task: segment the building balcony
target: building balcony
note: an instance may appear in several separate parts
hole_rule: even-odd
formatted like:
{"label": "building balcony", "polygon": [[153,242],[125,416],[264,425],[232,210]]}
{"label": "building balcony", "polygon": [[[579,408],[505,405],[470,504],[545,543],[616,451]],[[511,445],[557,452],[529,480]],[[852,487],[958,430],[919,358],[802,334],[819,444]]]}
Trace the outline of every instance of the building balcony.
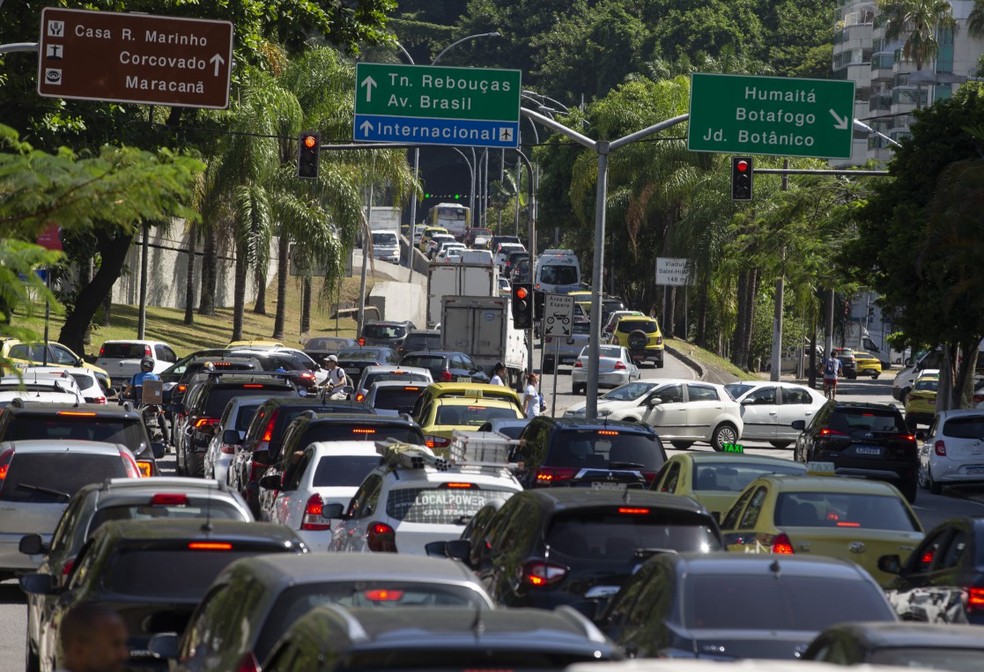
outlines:
{"label": "building balcony", "polygon": [[893,103],[891,93],[881,93],[870,96],[868,103],[868,109],[869,113],[888,112],[890,111]]}
{"label": "building balcony", "polygon": [[894,75],[895,61],[893,53],[889,52],[881,52],[873,55],[871,61],[870,67],[871,73],[871,81],[879,81],[884,82],[891,81]]}

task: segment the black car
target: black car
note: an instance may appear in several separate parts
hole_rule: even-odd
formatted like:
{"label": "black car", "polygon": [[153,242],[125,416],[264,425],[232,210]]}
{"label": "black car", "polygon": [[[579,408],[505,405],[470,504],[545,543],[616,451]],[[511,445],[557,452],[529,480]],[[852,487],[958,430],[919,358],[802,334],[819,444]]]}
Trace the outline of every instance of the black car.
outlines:
{"label": "black car", "polygon": [[363,326],[361,335],[364,340],[364,345],[371,346],[385,346],[397,350],[415,327],[413,323],[408,321],[367,321]]}
{"label": "black car", "polygon": [[845,665],[887,665],[938,669],[956,672],[978,672],[984,659],[984,641],[979,627],[972,626],[871,622],[854,622],[834,626],[821,633],[810,645],[801,658]]}
{"label": "black car", "polygon": [[897,575],[887,590],[902,619],[935,622],[967,622],[977,625],[984,625],[984,518],[974,518],[965,516],[946,520],[928,533],[903,564],[897,554],[879,557],[879,569]]}
{"label": "black car", "polygon": [[549,609],[565,604],[593,616],[601,602],[614,593],[644,559],[657,552],[712,551],[724,548],[716,522],[700,504],[688,498],[630,489],[609,489],[549,488],[524,491],[511,496],[491,518],[481,540],[470,538],[428,545],[427,553],[439,555],[443,552],[471,566],[498,604],[510,607],[535,607]]}
{"label": "black car", "polygon": [[900,411],[892,405],[883,404],[828,401],[814,416],[808,428],[803,420],[794,421],[791,426],[802,431],[795,444],[795,460],[802,462],[833,462],[838,475],[868,478],[893,482],[910,503],[915,501],[918,488],[919,459],[916,437],[911,434]]}
{"label": "black car", "polygon": [[420,330],[411,332],[397,349],[397,353],[402,357],[408,353],[423,350],[439,350],[441,347],[441,334],[440,330]]}
{"label": "black car", "polygon": [[97,404],[71,405],[33,402],[17,399],[0,409],[0,441],[39,440],[66,439],[115,443],[125,446],[136,458],[141,473],[148,476],[160,474],[156,460],[164,456],[166,448],[163,443],[151,442],[141,413],[124,406]]}
{"label": "black car", "polygon": [[552,613],[529,610],[502,610],[478,611],[452,607],[434,608],[426,611],[410,608],[375,609],[371,608],[345,609],[338,607],[317,607],[295,622],[280,641],[262,667],[265,672],[328,672],[336,670],[377,670],[393,668],[407,670],[483,670],[542,669],[561,670],[574,663],[619,660],[623,654],[588,621],[575,612],[563,610]]}
{"label": "black car", "polygon": [[20,578],[21,587],[28,593],[59,596],[43,631],[39,653],[43,669],[64,669],[64,662],[56,640],[60,622],[69,609],[84,602],[102,603],[118,612],[129,630],[128,647],[131,653],[127,670],[167,669],[166,662],[154,658],[148,650],[149,639],[155,634],[183,629],[192,612],[220,571],[233,560],[268,553],[306,553],[308,548],[296,533],[280,525],[222,520],[187,519],[180,521],[158,520],[130,520],[105,522],[81,550],[65,587],[60,587],[57,578],[50,574],[27,574]]}
{"label": "black car", "polygon": [[695,554],[662,553],[646,561],[612,599],[598,621],[599,627],[631,656],[715,659],[757,658],[770,659],[796,659],[818,633],[831,625],[856,618],[873,621],[894,622],[896,617],[882,590],[866,571],[850,562],[817,556],[779,556],[729,553]]}
{"label": "black car", "polygon": [[358,381],[363,370],[368,366],[377,365],[395,364],[399,363],[399,357],[393,348],[378,346],[359,346],[342,350],[337,353],[338,366],[344,370],[350,381]]}
{"label": "black car", "polygon": [[226,374],[222,375],[208,375],[202,384],[191,386],[182,408],[176,419],[174,437],[176,456],[176,470],[179,475],[204,476],[204,456],[228,401],[234,397],[247,396],[257,396],[266,398],[279,396],[290,397],[298,396],[297,388],[290,382],[281,377],[262,374]]}
{"label": "black car", "polygon": [[462,352],[439,350],[427,350],[407,353],[402,359],[399,365],[418,367],[427,369],[431,372],[434,382],[463,382],[488,383],[490,378],[486,372],[474,362],[470,356]]}
{"label": "black car", "polygon": [[527,488],[538,487],[582,485],[597,488],[593,484],[622,483],[640,487],[651,485],[666,459],[665,450],[658,436],[650,426],[642,423],[539,416],[528,423],[520,438],[523,443],[513,459],[524,464],[518,480]]}

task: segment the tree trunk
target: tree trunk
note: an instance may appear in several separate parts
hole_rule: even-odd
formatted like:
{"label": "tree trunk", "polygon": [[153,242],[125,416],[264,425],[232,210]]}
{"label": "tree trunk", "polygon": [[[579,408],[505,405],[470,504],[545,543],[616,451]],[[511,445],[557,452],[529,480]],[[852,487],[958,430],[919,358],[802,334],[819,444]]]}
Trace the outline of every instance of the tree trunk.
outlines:
{"label": "tree trunk", "polygon": [[746,287],[746,307],[745,318],[746,322],[743,331],[743,335],[744,339],[743,346],[744,355],[745,359],[742,368],[746,370],[750,369],[751,342],[753,334],[753,328],[755,308],[756,303],[755,299],[758,294],[760,282],[760,273],[758,269],[752,269]]}
{"label": "tree trunk", "polygon": [[185,312],[183,320],[184,324],[190,325],[194,323],[195,265],[196,259],[196,251],[197,229],[197,225],[192,225],[189,234],[189,244],[185,294]]}
{"label": "tree trunk", "polygon": [[198,313],[204,315],[215,315],[218,272],[218,256],[217,235],[213,227],[206,231],[204,238],[201,289]]}
{"label": "tree trunk", "polygon": [[705,273],[702,277],[698,293],[696,344],[703,348],[707,348],[706,336],[707,328],[708,298],[709,283],[710,277],[709,273]]}
{"label": "tree trunk", "polygon": [[972,403],[974,378],[978,357],[979,344],[982,338],[974,337],[973,339],[959,342],[959,355],[956,359],[950,392],[950,409],[970,408]]}
{"label": "tree trunk", "polygon": [[237,245],[235,263],[234,305],[232,341],[243,340],[243,326],[244,318],[246,289],[248,274],[247,252],[242,245]]}
{"label": "tree trunk", "polygon": [[732,356],[731,360],[736,366],[743,367],[743,356],[742,345],[745,339],[743,333],[745,326],[744,313],[746,309],[746,301],[747,293],[746,288],[749,282],[749,274],[747,270],[743,270],[738,273],[737,290],[736,324],[731,346]]}
{"label": "tree trunk", "polygon": [[671,338],[675,337],[675,287],[669,287],[665,289],[664,298],[664,317],[662,325],[666,337]]}
{"label": "tree trunk", "polygon": [[80,288],[73,308],[66,316],[65,321],[59,335],[60,342],[77,353],[84,353],[84,342],[85,332],[103,301],[108,298],[114,284],[121,274],[134,234],[114,233],[97,233],[101,263],[91,282]]}
{"label": "tree trunk", "polygon": [[255,304],[253,310],[254,314],[266,315],[266,307],[267,269],[265,265],[256,264],[255,273],[255,280],[257,284],[257,295]]}
{"label": "tree trunk", "polygon": [[283,339],[286,317],[286,296],[288,276],[289,250],[290,241],[285,227],[282,226],[278,245],[277,302],[273,335],[275,339]]}
{"label": "tree trunk", "polygon": [[300,328],[302,334],[306,333],[310,331],[310,322],[312,299],[312,280],[311,276],[304,276],[302,279],[302,308]]}

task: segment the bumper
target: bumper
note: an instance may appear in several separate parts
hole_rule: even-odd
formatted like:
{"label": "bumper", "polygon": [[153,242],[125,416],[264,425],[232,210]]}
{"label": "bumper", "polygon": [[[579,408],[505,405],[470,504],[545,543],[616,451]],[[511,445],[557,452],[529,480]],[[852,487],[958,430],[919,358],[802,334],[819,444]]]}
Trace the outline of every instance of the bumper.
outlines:
{"label": "bumper", "polygon": [[[330,552],[332,547],[333,532],[331,529],[322,531],[296,530],[294,531],[305,541],[311,552]],[[333,528],[340,521],[332,521]]]}
{"label": "bumper", "polygon": [[817,459],[821,461],[830,461],[834,462],[836,474],[897,483],[916,483],[919,465],[917,461],[883,460],[868,460],[853,458],[838,458],[828,454],[820,454]]}
{"label": "bumper", "polygon": [[228,483],[228,475],[230,467],[232,463],[232,455],[222,453],[219,458],[215,460],[213,465],[214,477],[219,483]]}
{"label": "bumper", "polygon": [[630,355],[633,361],[652,361],[658,363],[663,363],[664,351],[662,348],[658,349],[650,349],[648,348],[644,350],[630,350]]}
{"label": "bumper", "polygon": [[375,259],[383,261],[392,263],[399,264],[400,260],[400,253],[398,252],[392,253],[388,252],[386,253],[377,253],[374,257]]}
{"label": "bumper", "polygon": [[[959,484],[984,483],[984,459],[974,462],[969,460],[961,461],[942,458],[929,462],[934,481],[950,484]],[[979,473],[972,472],[979,469]]]}

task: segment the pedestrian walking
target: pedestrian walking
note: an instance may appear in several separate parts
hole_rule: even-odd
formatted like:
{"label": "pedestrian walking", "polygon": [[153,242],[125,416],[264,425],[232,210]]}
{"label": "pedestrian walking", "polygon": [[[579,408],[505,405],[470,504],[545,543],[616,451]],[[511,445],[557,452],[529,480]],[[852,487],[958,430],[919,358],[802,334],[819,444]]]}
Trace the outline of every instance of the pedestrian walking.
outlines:
{"label": "pedestrian walking", "polygon": [[117,612],[101,604],[89,602],[81,604],[69,610],[60,623],[59,634],[63,657],[60,672],[121,672],[129,656],[127,626]]}
{"label": "pedestrian walking", "polygon": [[493,369],[493,376],[490,381],[490,384],[502,386],[506,385],[503,377],[507,375],[506,368],[502,363],[497,363]]}
{"label": "pedestrian walking", "polygon": [[527,375],[526,386],[524,392],[524,413],[527,418],[533,419],[540,413],[540,397],[537,390],[538,378],[534,372]]}

